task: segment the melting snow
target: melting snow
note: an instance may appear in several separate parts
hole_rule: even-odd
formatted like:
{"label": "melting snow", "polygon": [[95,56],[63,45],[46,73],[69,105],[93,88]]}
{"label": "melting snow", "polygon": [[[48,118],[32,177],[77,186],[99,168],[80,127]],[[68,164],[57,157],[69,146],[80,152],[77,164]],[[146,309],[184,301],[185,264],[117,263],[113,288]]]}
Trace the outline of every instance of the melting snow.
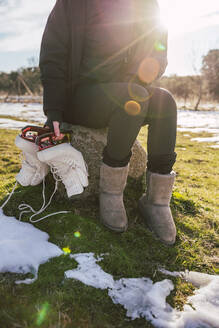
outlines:
{"label": "melting snow", "polygon": [[0,118],[0,128],[5,129],[20,129],[27,125],[28,125],[28,123],[24,121],[17,121],[12,119]]}
{"label": "melting snow", "polygon": [[196,111],[183,110],[179,110],[178,113],[178,125],[188,131],[194,132],[192,128],[198,129],[197,132],[202,131],[206,131],[208,132],[215,131],[219,132],[219,111],[200,111],[196,112]]}
{"label": "melting snow", "polygon": [[[152,322],[155,327],[162,328],[219,328],[218,312],[219,306],[219,277],[193,272],[184,273],[171,272],[163,270],[163,273],[174,276],[179,276],[189,281],[199,288],[196,290],[194,295],[189,297],[187,301],[190,305],[185,305],[182,312],[172,308],[166,301],[166,298],[174,288],[173,283],[167,279],[154,283],[150,278],[123,278],[115,281],[111,275],[103,271],[97,262],[101,261],[102,257],[96,259],[93,253],[77,254],[70,256],[78,262],[78,267],[74,270],[65,271],[65,277],[79,280],[85,284],[97,288],[108,290],[108,294],[115,304],[121,304],[127,310],[127,316],[133,320],[141,317]],[[13,217],[8,217],[3,214],[2,209],[0,209],[0,272],[9,272],[25,274],[30,272],[34,274],[34,278],[15,282],[30,284],[36,280],[39,266],[47,261],[51,258],[59,256],[64,253],[54,244],[48,242],[48,234],[37,229],[31,224],[18,221]]]}
{"label": "melting snow", "polygon": [[43,113],[42,106],[42,104],[31,104],[33,103],[28,104],[16,103],[15,104],[11,103],[0,103],[0,115],[7,116],[9,115],[14,117],[18,117],[22,119],[36,121],[34,122],[39,122],[41,123],[45,121],[45,117]]}
{"label": "melting snow", "polygon": [[184,110],[179,110],[178,113],[178,131],[185,132],[190,131],[194,133],[208,132],[213,134],[213,136],[208,138],[193,138],[192,140],[200,142],[213,142],[217,144],[210,147],[215,148],[219,148],[219,112],[217,111],[197,111],[199,112]]}
{"label": "melting snow", "polygon": [[219,134],[218,136],[212,137],[202,137],[190,139],[192,140],[202,142],[219,142]]}
{"label": "melting snow", "polygon": [[24,283],[29,284],[36,280],[39,266],[47,261],[51,258],[59,256],[64,253],[56,246],[48,241],[50,235],[37,229],[33,225],[19,221],[13,217],[8,217],[4,215],[2,210],[0,207],[0,272],[8,272],[25,274],[30,273],[34,274],[34,279],[26,279],[22,281],[18,281],[15,283]]}
{"label": "melting snow", "polygon": [[173,276],[180,276],[198,287],[194,295],[189,297],[187,303],[182,312],[172,308],[166,301],[166,298],[174,288],[173,283],[167,279],[159,282],[153,283],[151,279],[147,278],[124,278],[115,281],[112,276],[105,272],[98,266],[96,262],[101,260],[101,257],[96,260],[93,253],[81,254],[71,255],[79,264],[78,268],[74,270],[69,270],[65,272],[66,278],[72,278],[80,281],[87,285],[103,289],[108,289],[108,294],[114,303],[123,305],[127,312],[127,316],[133,320],[142,317],[152,322],[155,327],[162,328],[219,328],[219,277],[195,272],[182,273],[162,271]]}

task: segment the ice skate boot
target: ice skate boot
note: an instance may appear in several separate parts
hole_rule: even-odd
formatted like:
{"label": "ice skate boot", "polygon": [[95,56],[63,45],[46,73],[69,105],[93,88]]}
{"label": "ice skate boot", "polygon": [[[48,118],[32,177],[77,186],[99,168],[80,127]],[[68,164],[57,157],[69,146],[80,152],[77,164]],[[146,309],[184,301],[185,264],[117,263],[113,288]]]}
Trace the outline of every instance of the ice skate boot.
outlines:
{"label": "ice skate boot", "polygon": [[74,195],[80,194],[84,191],[84,187],[88,186],[88,174],[86,165],[83,158],[82,154],[68,143],[62,143],[55,146],[50,147],[40,150],[37,154],[38,159],[42,162],[50,166],[52,172],[55,179],[61,181],[65,186],[66,191],[69,198]]}
{"label": "ice skate boot", "polygon": [[15,143],[18,148],[23,152],[23,158],[22,166],[20,171],[16,176],[16,178],[17,182],[23,186],[30,186],[28,185],[34,186],[40,184],[45,177],[48,173],[49,172],[49,168],[47,164],[40,162],[37,156],[38,146],[33,142],[25,139],[18,135],[15,140]]}

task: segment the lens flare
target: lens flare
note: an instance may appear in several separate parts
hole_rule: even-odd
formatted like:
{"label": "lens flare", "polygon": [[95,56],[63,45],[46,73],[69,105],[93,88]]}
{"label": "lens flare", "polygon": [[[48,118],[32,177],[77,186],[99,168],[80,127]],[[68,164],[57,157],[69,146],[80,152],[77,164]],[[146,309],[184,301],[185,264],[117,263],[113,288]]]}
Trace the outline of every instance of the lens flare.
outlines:
{"label": "lens flare", "polygon": [[128,115],[135,116],[140,114],[141,110],[141,106],[138,102],[131,100],[125,103],[125,110]]}
{"label": "lens flare", "polygon": [[36,322],[37,326],[39,326],[45,321],[47,314],[49,310],[49,303],[47,302],[43,304],[40,311],[39,312],[37,317],[37,321]]}
{"label": "lens flare", "polygon": [[145,83],[150,83],[156,79],[159,73],[160,67],[158,60],[154,59],[156,58],[148,57],[143,60],[139,66],[138,72],[138,76],[141,81]]}
{"label": "lens flare", "polygon": [[64,247],[63,250],[64,254],[67,255],[71,253],[71,251],[69,247]]}
{"label": "lens flare", "polygon": [[81,237],[81,233],[78,231],[77,230],[74,234],[74,235],[76,238],[80,238]]}
{"label": "lens flare", "polygon": [[167,50],[166,49],[165,45],[160,42],[161,41],[156,41],[154,45],[155,50],[159,52],[163,51]]}
{"label": "lens flare", "polygon": [[130,98],[131,98],[137,102],[146,102],[150,97],[151,96],[147,94],[149,93],[145,93],[139,92],[139,82],[140,81],[136,82],[136,77],[135,74],[129,82],[128,85],[128,90]]}

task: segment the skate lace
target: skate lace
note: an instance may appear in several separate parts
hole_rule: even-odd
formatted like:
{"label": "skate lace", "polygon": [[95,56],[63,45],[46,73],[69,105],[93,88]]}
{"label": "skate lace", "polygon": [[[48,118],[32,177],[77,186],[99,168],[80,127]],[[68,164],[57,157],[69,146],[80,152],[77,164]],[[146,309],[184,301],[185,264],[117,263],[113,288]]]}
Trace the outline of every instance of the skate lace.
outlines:
{"label": "skate lace", "polygon": [[[34,209],[33,208],[31,205],[25,203],[21,203],[18,207],[19,210],[21,211],[19,215],[19,221],[21,221],[23,214],[32,212],[33,214],[29,217],[29,221],[32,223],[36,223],[45,219],[51,216],[57,215],[60,214],[66,214],[71,212],[69,211],[62,211],[54,212],[52,213],[35,220],[32,218],[40,214],[50,205],[53,198],[57,190],[58,185],[58,181],[56,181],[54,190],[52,194],[49,199],[48,203],[46,205],[45,188],[45,177],[43,180],[43,188],[42,193],[43,199],[43,203],[41,207],[38,211]],[[14,193],[15,189],[17,186],[17,182],[16,182],[13,188],[13,189],[6,200],[0,208],[0,209],[4,210],[3,209],[7,204],[11,198]]]}
{"label": "skate lace", "polygon": [[[64,180],[65,176],[65,175],[69,173],[71,169],[75,169],[77,168],[81,169],[83,173],[87,176],[88,176],[88,170],[86,162],[85,165],[85,169],[83,169],[81,165],[74,159],[70,158],[64,158],[61,163],[57,162],[55,163],[51,162],[49,163],[51,171],[55,180],[57,181],[61,181]],[[63,166],[63,162],[65,164],[67,164],[67,166]]]}
{"label": "skate lace", "polygon": [[[29,220],[31,223],[35,223],[44,220],[44,219],[54,215],[70,213],[70,211],[61,211],[52,213],[45,216],[41,218],[34,220],[33,219],[35,216],[40,214],[50,205],[53,198],[58,188],[58,182],[63,181],[66,174],[72,169],[80,168],[84,173],[84,174],[88,175],[88,171],[86,161],[85,164],[85,170],[83,169],[82,168],[76,160],[67,158],[68,159],[64,158],[62,162],[55,162],[57,163],[52,162],[48,162],[46,163],[50,166],[51,172],[55,181],[55,187],[53,192],[47,204],[46,205],[45,192],[45,177],[43,180],[43,188],[42,192],[43,198],[43,203],[41,208],[37,211],[33,209],[30,205],[23,203],[18,206],[19,210],[22,211],[19,216],[19,220],[21,220],[23,214],[31,212],[34,213],[30,216]],[[63,162],[68,165],[67,166],[63,166]]]}
{"label": "skate lace", "polygon": [[52,201],[53,197],[55,194],[58,188],[58,181],[56,181],[55,186],[55,187],[52,194],[49,199],[48,203],[46,205],[45,190],[45,177],[43,180],[43,188],[42,193],[43,199],[43,203],[41,207],[38,211],[35,210],[28,204],[23,203],[18,206],[19,210],[21,211],[19,217],[19,219],[20,221],[24,213],[28,213],[30,212],[34,213],[30,216],[29,220],[32,224],[33,223],[39,222],[51,216],[57,215],[60,214],[66,214],[70,212],[68,211],[62,211],[54,212],[50,214],[44,216],[38,219],[33,220],[33,216],[34,217],[40,214],[46,210],[46,208],[48,208]]}
{"label": "skate lace", "polygon": [[60,181],[64,180],[66,174],[70,171],[71,167],[69,166],[70,167],[66,167],[60,166],[60,167],[51,163],[48,165],[50,165],[51,173],[52,173],[54,178],[56,181],[56,182],[60,182]]}
{"label": "skate lace", "polygon": [[11,192],[6,200],[0,208],[1,209],[3,209],[9,201],[12,196],[14,193],[15,189],[17,186],[17,181],[14,185],[14,186]]}
{"label": "skate lace", "polygon": [[[61,211],[52,213],[35,220],[33,220],[34,217],[40,214],[48,208],[51,203],[54,196],[58,188],[58,182],[63,180],[65,175],[72,169],[80,168],[83,173],[88,176],[88,168],[86,162],[84,162],[85,166],[84,170],[81,165],[74,159],[70,158],[64,158],[63,161],[68,167],[63,166],[63,163],[48,163],[50,167],[53,177],[55,181],[55,187],[51,195],[47,204],[46,205],[45,188],[45,177],[43,180],[43,187],[42,191],[43,203],[41,207],[38,211],[34,209],[31,205],[25,203],[21,203],[17,208],[21,211],[19,215],[19,222],[22,218],[23,214],[32,212],[33,213],[28,220],[32,223],[36,223],[41,221],[51,216],[70,213],[70,211]],[[0,208],[0,209],[4,210],[3,209],[9,201],[14,193],[15,189],[18,183],[16,182],[9,196]],[[30,165],[26,160],[23,152],[20,156],[23,165]],[[40,175],[40,171],[36,171],[36,175]]]}

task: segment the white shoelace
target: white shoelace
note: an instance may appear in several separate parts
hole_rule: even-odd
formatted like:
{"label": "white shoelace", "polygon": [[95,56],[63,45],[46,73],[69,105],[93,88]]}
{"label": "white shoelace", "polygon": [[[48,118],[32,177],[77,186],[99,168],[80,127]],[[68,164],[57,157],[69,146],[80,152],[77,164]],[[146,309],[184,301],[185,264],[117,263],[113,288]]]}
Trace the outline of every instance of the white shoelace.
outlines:
{"label": "white shoelace", "polygon": [[13,188],[13,189],[9,195],[9,196],[0,208],[3,209],[9,201],[12,196],[14,192],[16,187],[17,187],[17,182],[16,182]]}
{"label": "white shoelace", "polygon": [[53,198],[58,188],[58,182],[56,179],[54,190],[47,204],[46,205],[45,192],[45,177],[43,180],[43,188],[42,193],[43,199],[43,203],[41,207],[38,211],[34,210],[30,205],[23,203],[18,206],[18,209],[21,211],[19,217],[19,219],[20,221],[24,213],[28,213],[30,212],[34,213],[30,216],[29,221],[32,223],[36,223],[41,221],[51,216],[61,214],[65,214],[70,212],[68,211],[61,211],[52,213],[35,220],[32,218],[42,213],[50,205]]}
{"label": "white shoelace", "polygon": [[86,163],[85,161],[85,165],[86,169],[84,171],[81,166],[78,162],[71,158],[72,159],[63,159],[63,162],[68,165],[68,168],[63,168],[63,163],[60,163],[61,167],[60,167],[56,164],[52,163],[49,163],[53,176],[56,181],[62,181],[63,179],[64,174],[70,170],[73,169],[79,168],[83,172],[85,176],[88,176],[88,168]]}
{"label": "white shoelace", "polygon": [[[33,217],[38,216],[36,215],[40,214],[50,205],[53,198],[58,188],[58,183],[59,181],[55,175],[55,173],[53,176],[56,182],[55,183],[55,187],[53,192],[47,204],[46,205],[45,192],[45,177],[43,180],[43,188],[42,193],[43,199],[43,203],[41,207],[38,211],[34,210],[33,207],[28,204],[24,203],[20,204],[17,208],[21,211],[19,215],[19,221],[21,221],[21,219],[24,213],[28,213],[30,212],[34,213],[30,216],[29,221],[32,223],[36,223],[45,219],[51,216],[57,215],[60,214],[66,214],[71,212],[69,211],[61,211],[52,213],[38,219],[34,220],[33,221]],[[14,193],[15,189],[17,185],[17,181],[7,199],[0,208],[3,209],[9,201]]]}
{"label": "white shoelace", "polygon": [[[85,170],[83,170],[79,164],[78,162],[73,159],[69,159],[65,160],[64,158],[64,162],[70,167],[64,169],[51,163],[49,163],[53,177],[56,182],[55,183],[55,187],[53,192],[49,199],[48,203],[46,205],[45,190],[45,177],[43,180],[43,187],[42,191],[43,203],[41,207],[38,211],[34,210],[32,206],[28,204],[24,203],[21,203],[17,208],[21,211],[19,215],[19,221],[21,221],[23,214],[31,212],[34,213],[30,216],[29,221],[32,223],[36,223],[41,221],[51,216],[61,214],[66,214],[71,212],[69,211],[61,211],[52,213],[35,220],[33,220],[34,217],[40,214],[51,204],[53,197],[55,194],[58,188],[58,182],[63,180],[63,176],[65,173],[71,169],[76,169],[77,167],[80,168],[85,175],[88,176],[88,170],[86,162],[85,163]],[[14,193],[15,189],[17,185],[17,182],[16,182],[8,198],[3,204],[0,208],[3,209],[9,201]],[[25,163],[24,154],[23,152],[22,160],[23,164]]]}

